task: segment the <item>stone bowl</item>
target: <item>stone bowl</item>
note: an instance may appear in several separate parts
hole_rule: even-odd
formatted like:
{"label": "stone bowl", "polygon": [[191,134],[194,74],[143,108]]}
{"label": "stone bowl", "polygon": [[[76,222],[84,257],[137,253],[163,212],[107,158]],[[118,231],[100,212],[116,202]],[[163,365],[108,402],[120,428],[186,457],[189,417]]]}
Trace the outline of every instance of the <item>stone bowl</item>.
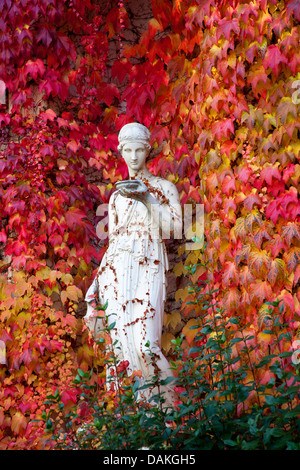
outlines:
{"label": "stone bowl", "polygon": [[139,180],[122,180],[124,181],[120,181],[116,182],[116,188],[119,189],[122,187],[127,188],[130,190],[134,190],[133,191],[139,188],[140,186],[141,181]]}

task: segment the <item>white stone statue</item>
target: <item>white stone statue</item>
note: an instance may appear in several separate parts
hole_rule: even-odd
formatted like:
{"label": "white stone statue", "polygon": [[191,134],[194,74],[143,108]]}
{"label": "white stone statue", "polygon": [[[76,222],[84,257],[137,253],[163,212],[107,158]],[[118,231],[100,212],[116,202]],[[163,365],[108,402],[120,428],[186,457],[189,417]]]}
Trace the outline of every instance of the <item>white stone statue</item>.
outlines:
{"label": "white stone statue", "polygon": [[[97,295],[101,306],[108,302],[106,313],[109,323],[116,323],[111,331],[112,341],[117,341],[115,352],[119,361],[129,361],[128,372],[142,371],[141,384],[152,377],[154,372],[146,343],[150,342],[150,349],[155,356],[155,362],[162,380],[173,375],[168,362],[161,350],[161,339],[166,291],[166,272],[168,268],[168,260],[163,239],[172,237],[181,238],[182,228],[182,214],[178,192],[174,184],[165,179],[151,175],[146,166],[146,159],[150,150],[150,133],[146,127],[136,122],[123,126],[119,133],[119,149],[127,165],[130,179],[116,184],[117,189],[112,195],[109,202],[109,245],[93,282],[86,294],[87,312],[84,318],[89,329],[97,336],[103,327],[101,320],[94,317],[98,314],[93,307],[93,298]],[[162,388],[167,407],[174,403],[173,383]],[[140,398],[148,400],[157,390],[145,390],[140,393]],[[109,367],[106,373],[109,381]]]}

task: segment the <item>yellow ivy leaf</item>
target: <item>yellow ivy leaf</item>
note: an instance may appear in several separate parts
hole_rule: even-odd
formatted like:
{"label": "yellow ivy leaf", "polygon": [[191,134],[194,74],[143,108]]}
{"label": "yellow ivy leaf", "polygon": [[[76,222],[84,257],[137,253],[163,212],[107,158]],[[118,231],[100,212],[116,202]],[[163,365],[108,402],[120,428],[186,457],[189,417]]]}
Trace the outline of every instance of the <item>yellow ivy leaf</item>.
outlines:
{"label": "yellow ivy leaf", "polygon": [[182,319],[180,312],[174,312],[171,314],[166,315],[165,323],[167,328],[168,327],[171,326],[172,328],[176,328],[177,325],[181,323]]}
{"label": "yellow ivy leaf", "polygon": [[221,239],[220,248],[220,253],[222,253],[230,248],[231,245],[230,245],[229,241],[224,238]]}
{"label": "yellow ivy leaf", "polygon": [[253,228],[253,225],[256,224],[259,226],[263,225],[262,224],[262,217],[258,209],[256,208],[255,207],[245,218],[245,228],[249,231],[247,232],[251,232]]}
{"label": "yellow ivy leaf", "polygon": [[259,344],[260,343],[262,343],[266,345],[266,346],[270,344],[271,343],[273,339],[273,335],[272,334],[268,334],[261,332],[259,332],[257,336]]}
{"label": "yellow ivy leaf", "polygon": [[186,260],[185,262],[185,266],[193,265],[197,263],[200,258],[201,260],[201,251],[199,250],[192,250],[188,255]]}
{"label": "yellow ivy leaf", "polygon": [[175,339],[175,337],[172,333],[168,332],[168,333],[162,335],[161,342],[162,348],[167,355],[173,347],[173,344],[170,342]]}
{"label": "yellow ivy leaf", "polygon": [[184,266],[182,261],[181,261],[175,265],[173,269],[173,271],[176,277],[178,277],[185,273]]}
{"label": "yellow ivy leaf", "polygon": [[178,289],[175,294],[175,299],[177,302],[179,301],[183,301],[187,298],[188,294],[189,296],[188,287],[185,287],[185,288]]}
{"label": "yellow ivy leaf", "polygon": [[62,291],[61,294],[61,299],[64,304],[67,300],[73,300],[71,301],[77,302],[82,296],[83,295],[81,289],[80,289],[73,285],[69,286],[67,286],[66,290]]}
{"label": "yellow ivy leaf", "polygon": [[235,235],[238,237],[243,241],[247,235],[247,230],[245,224],[245,219],[244,217],[241,217],[237,218],[235,223],[234,230]]}
{"label": "yellow ivy leaf", "polygon": [[69,273],[62,273],[61,277],[61,281],[63,282],[67,285],[69,285],[73,283],[73,276]]}
{"label": "yellow ivy leaf", "polygon": [[180,246],[179,247],[177,251],[178,253],[178,255],[182,255],[185,251],[185,243]]}

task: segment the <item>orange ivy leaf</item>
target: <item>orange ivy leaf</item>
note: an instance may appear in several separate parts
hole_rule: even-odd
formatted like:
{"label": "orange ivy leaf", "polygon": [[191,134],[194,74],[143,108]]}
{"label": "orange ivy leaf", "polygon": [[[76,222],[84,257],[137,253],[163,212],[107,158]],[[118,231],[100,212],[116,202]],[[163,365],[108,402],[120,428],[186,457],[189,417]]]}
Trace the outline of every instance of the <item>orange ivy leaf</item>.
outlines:
{"label": "orange ivy leaf", "polygon": [[263,239],[271,240],[271,236],[268,231],[267,228],[271,229],[271,223],[267,221],[263,225],[256,230],[253,237],[254,242],[259,249],[261,248],[261,246]]}
{"label": "orange ivy leaf", "polygon": [[237,218],[235,223],[234,230],[235,235],[241,239],[243,242],[246,237],[248,232],[247,231],[244,217],[240,217],[238,218]]}
{"label": "orange ivy leaf", "polygon": [[256,224],[259,226],[263,225],[262,224],[262,217],[260,213],[257,208],[254,208],[245,218],[245,226],[249,233],[250,232],[251,232],[253,228],[253,225]]}
{"label": "orange ivy leaf", "polygon": [[228,309],[229,311],[233,311],[237,309],[240,305],[241,295],[237,287],[231,287],[225,294],[223,299],[224,303],[224,307]]}
{"label": "orange ivy leaf", "polygon": [[226,175],[223,180],[222,183],[222,191],[227,195],[225,196],[229,196],[230,191],[234,192],[236,189],[235,177],[234,176]]}
{"label": "orange ivy leaf", "polygon": [[300,247],[296,246],[292,247],[291,247],[288,252],[285,252],[283,256],[284,260],[285,261],[289,272],[293,272],[298,266],[300,262]]}
{"label": "orange ivy leaf", "polygon": [[286,272],[286,266],[283,260],[279,258],[275,258],[277,259],[271,261],[269,268],[268,275],[267,273],[267,278],[270,283],[272,287],[276,282],[279,279],[283,280],[285,277],[287,273]]}
{"label": "orange ivy leaf", "polygon": [[192,318],[187,322],[182,331],[182,332],[186,338],[189,345],[191,345],[196,335],[199,330],[198,328],[190,328],[198,325],[198,321],[196,319]]}
{"label": "orange ivy leaf", "polygon": [[250,289],[249,287],[250,293],[250,297],[262,302],[266,299],[267,301],[272,295],[272,289],[268,281],[264,281],[256,280],[250,284]]}
{"label": "orange ivy leaf", "polygon": [[265,333],[261,331],[257,334],[257,338],[259,343],[264,345],[266,347],[270,345],[272,343],[273,339],[273,335],[271,334]]}
{"label": "orange ivy leaf", "polygon": [[226,153],[227,156],[229,156],[231,152],[236,150],[237,148],[237,146],[235,142],[230,140],[227,140],[221,144],[221,151],[222,153]]}
{"label": "orange ivy leaf", "polygon": [[220,220],[218,219],[216,219],[212,221],[210,225],[210,231],[213,238],[218,237],[220,237],[221,233],[220,226]]}
{"label": "orange ivy leaf", "polygon": [[246,265],[242,267],[239,274],[240,282],[243,287],[248,288],[248,287],[255,279],[253,275],[250,270],[248,265]]}
{"label": "orange ivy leaf", "polygon": [[283,226],[281,234],[282,238],[284,238],[286,242],[288,247],[290,247],[292,240],[294,237],[300,241],[300,224],[296,222],[288,222],[287,224]]}
{"label": "orange ivy leaf", "polygon": [[206,177],[206,187],[211,191],[209,192],[214,192],[215,189],[219,184],[216,172],[212,172],[209,176]]}
{"label": "orange ivy leaf", "polygon": [[205,266],[199,265],[196,269],[194,274],[191,275],[191,281],[194,283],[196,283],[199,278],[204,274],[206,273],[207,269]]}
{"label": "orange ivy leaf", "polygon": [[251,252],[251,248],[249,244],[245,245],[244,244],[240,250],[239,249],[235,257],[235,261],[237,265],[243,260],[248,260],[250,252]]}
{"label": "orange ivy leaf", "polygon": [[255,270],[257,273],[261,273],[266,272],[267,269],[270,269],[271,261],[271,259],[266,250],[260,250],[256,249],[255,251],[251,251],[249,255],[249,265],[250,269]]}
{"label": "orange ivy leaf", "polygon": [[250,71],[248,76],[247,79],[248,81],[254,89],[256,88],[259,81],[263,82],[265,85],[268,79],[268,76],[263,65],[254,65]]}
{"label": "orange ivy leaf", "polygon": [[274,234],[271,240],[266,243],[265,248],[268,250],[270,250],[273,257],[277,257],[280,251],[286,248],[286,246],[280,234]]}
{"label": "orange ivy leaf", "polygon": [[13,415],[11,425],[11,429],[15,434],[19,435],[24,433],[27,427],[27,422],[26,417],[20,412],[18,411]]}
{"label": "orange ivy leaf", "polygon": [[230,261],[225,263],[225,265],[223,269],[222,278],[223,284],[226,286],[233,284],[237,285],[239,282],[239,273],[236,265],[234,261]]}
{"label": "orange ivy leaf", "polygon": [[300,262],[296,269],[294,275],[293,285],[295,286],[298,282],[300,278]]}

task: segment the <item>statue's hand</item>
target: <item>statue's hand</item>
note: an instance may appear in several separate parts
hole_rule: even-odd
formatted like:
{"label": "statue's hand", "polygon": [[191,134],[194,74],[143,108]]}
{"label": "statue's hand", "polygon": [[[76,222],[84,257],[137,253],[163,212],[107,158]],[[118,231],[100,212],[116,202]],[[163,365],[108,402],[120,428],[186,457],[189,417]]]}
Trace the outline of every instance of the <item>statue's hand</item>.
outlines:
{"label": "statue's hand", "polygon": [[146,202],[149,198],[150,194],[147,187],[142,181],[138,180],[132,180],[132,184],[131,182],[129,182],[125,185],[120,185],[118,188],[119,192],[122,196],[132,198],[142,202]]}

